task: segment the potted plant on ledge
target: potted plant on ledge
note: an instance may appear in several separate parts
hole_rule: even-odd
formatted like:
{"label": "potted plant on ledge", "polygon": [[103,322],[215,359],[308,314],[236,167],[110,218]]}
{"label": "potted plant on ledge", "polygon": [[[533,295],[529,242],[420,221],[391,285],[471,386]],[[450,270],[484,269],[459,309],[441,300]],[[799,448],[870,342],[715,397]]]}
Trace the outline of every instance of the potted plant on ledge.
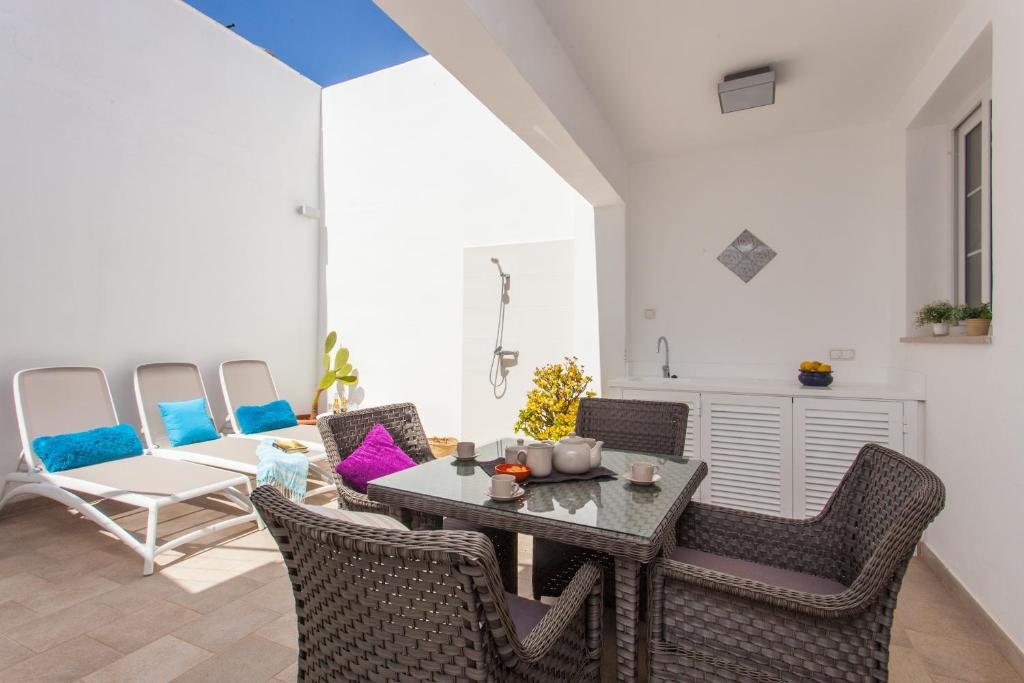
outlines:
{"label": "potted plant on ledge", "polygon": [[957,309],[948,301],[938,300],[924,306],[916,312],[915,323],[919,326],[925,326],[930,325],[934,336],[947,336],[949,332],[949,325],[958,321]]}
{"label": "potted plant on ledge", "polygon": [[991,305],[987,303],[983,303],[975,306],[964,305],[956,309],[957,320],[964,322],[965,328],[965,334],[968,336],[983,336],[989,334],[992,317]]}

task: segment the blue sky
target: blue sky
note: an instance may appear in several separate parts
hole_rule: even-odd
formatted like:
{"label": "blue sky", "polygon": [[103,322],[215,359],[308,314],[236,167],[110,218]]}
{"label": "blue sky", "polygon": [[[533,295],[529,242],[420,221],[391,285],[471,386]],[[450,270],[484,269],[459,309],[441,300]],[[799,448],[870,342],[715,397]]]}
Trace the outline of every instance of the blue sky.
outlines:
{"label": "blue sky", "polygon": [[408,61],[427,53],[370,0],[184,0],[190,5],[222,24],[235,23],[234,31],[257,45],[268,49],[282,61],[322,86],[327,86]]}

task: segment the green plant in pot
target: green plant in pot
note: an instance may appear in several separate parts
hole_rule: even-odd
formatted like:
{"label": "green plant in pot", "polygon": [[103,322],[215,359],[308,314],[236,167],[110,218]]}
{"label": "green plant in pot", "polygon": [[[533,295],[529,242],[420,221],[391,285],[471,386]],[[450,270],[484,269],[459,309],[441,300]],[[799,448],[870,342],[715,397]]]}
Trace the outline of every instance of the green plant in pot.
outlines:
{"label": "green plant in pot", "polygon": [[965,334],[968,336],[983,336],[989,334],[992,317],[992,311],[989,303],[983,303],[975,306],[967,305],[960,306],[956,310],[957,320],[962,321],[965,326]]}
{"label": "green plant in pot", "polygon": [[931,325],[933,336],[946,336],[949,332],[949,325],[958,321],[957,310],[950,302],[943,300],[937,300],[924,306],[916,312],[915,323],[919,326],[926,326]]}
{"label": "green plant in pot", "polygon": [[345,386],[355,385],[358,381],[358,376],[354,374],[355,370],[352,365],[348,362],[350,353],[348,348],[340,346],[332,358],[332,352],[337,343],[337,335],[335,331],[330,331],[326,338],[324,344],[323,364],[324,372],[319,382],[312,402],[311,417],[315,418],[319,411],[320,395],[336,382],[340,385]]}

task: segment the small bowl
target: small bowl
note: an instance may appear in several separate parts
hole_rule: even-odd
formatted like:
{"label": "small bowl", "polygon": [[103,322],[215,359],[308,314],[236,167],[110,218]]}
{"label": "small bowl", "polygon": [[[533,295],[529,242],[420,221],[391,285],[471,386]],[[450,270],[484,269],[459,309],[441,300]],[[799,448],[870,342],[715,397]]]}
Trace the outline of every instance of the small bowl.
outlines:
{"label": "small bowl", "polygon": [[515,477],[516,481],[520,483],[529,477],[531,471],[529,467],[522,464],[507,463],[505,464],[500,464],[495,467],[495,472],[501,474],[509,474]]}
{"label": "small bowl", "polygon": [[805,386],[822,388],[827,387],[832,384],[834,379],[831,372],[823,372],[801,371],[798,376],[800,383]]}
{"label": "small bowl", "polygon": [[458,441],[455,437],[429,437],[428,442],[434,458],[440,458],[452,454],[456,449]]}

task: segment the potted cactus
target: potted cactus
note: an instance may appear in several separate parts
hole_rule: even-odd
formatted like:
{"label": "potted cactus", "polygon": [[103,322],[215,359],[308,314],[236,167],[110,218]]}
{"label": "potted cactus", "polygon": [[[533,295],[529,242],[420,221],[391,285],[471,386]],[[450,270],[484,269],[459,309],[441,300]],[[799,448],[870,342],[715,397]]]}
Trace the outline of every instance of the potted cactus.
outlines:
{"label": "potted cactus", "polygon": [[985,303],[975,306],[966,305],[956,308],[956,316],[959,321],[963,321],[965,326],[965,334],[968,336],[983,336],[989,333],[992,316],[991,304]]}
{"label": "potted cactus", "polygon": [[949,301],[939,300],[923,306],[916,314],[915,323],[919,326],[931,325],[933,336],[945,336],[949,334],[949,325],[957,321],[957,310]]}
{"label": "potted cactus", "polygon": [[340,346],[332,357],[332,352],[337,344],[337,335],[335,331],[331,331],[327,336],[324,343],[323,363],[324,373],[320,379],[312,401],[311,412],[308,416],[298,416],[300,421],[315,424],[316,416],[319,412],[319,404],[322,393],[336,383],[340,386],[354,386],[358,381],[358,376],[354,374],[355,370],[348,361],[350,353],[348,348]]}

